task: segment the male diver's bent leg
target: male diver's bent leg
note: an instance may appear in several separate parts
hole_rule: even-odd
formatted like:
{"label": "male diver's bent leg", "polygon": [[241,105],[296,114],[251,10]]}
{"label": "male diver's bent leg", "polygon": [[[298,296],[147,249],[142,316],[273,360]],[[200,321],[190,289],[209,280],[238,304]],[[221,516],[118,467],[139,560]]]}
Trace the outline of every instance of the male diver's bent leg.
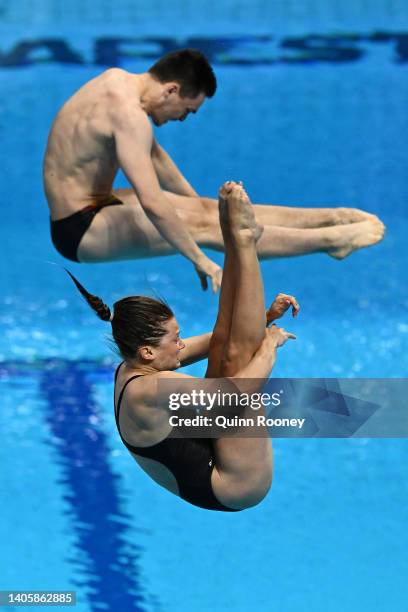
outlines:
{"label": "male diver's bent leg", "polygon": [[[78,257],[80,261],[87,262],[126,260],[176,254],[174,247],[167,242],[146,215],[134,191],[129,189],[115,190],[114,194],[124,202],[125,206],[121,207],[112,207],[101,210],[85,234],[78,248]],[[202,210],[196,206],[196,199],[178,196],[177,203],[183,203],[177,210],[180,220],[186,225],[195,241],[202,246],[209,245],[219,251],[223,251],[223,241],[218,219],[204,214]],[[175,195],[164,192],[164,197]]]}
{"label": "male diver's bent leg", "polygon": [[[144,212],[133,190],[115,190],[115,194],[126,206],[112,206],[104,208],[96,215],[83,237],[77,250],[78,260],[84,262],[126,260],[175,254],[176,250],[163,238]],[[327,252],[341,258],[356,249],[378,242],[383,236],[384,228],[381,223],[368,221],[341,226],[310,229],[294,229],[279,227],[265,226],[264,233],[257,245],[258,256],[262,259],[292,256],[320,252]],[[176,195],[165,192],[165,196],[175,204],[178,214],[189,230],[198,245],[218,251],[224,251],[224,243],[217,214],[208,199],[194,198]]]}
{"label": "male diver's bent leg", "polygon": [[[254,204],[255,216],[258,223],[265,226],[279,226],[289,228],[308,229],[353,223],[370,220],[375,221],[379,220],[377,216],[373,214],[356,208],[346,207],[306,207],[284,206],[265,203],[263,204]],[[218,204],[216,199],[203,196],[188,197],[166,192],[176,207],[185,205],[182,200],[189,199],[189,205],[194,210],[204,209],[207,214],[216,214]]]}

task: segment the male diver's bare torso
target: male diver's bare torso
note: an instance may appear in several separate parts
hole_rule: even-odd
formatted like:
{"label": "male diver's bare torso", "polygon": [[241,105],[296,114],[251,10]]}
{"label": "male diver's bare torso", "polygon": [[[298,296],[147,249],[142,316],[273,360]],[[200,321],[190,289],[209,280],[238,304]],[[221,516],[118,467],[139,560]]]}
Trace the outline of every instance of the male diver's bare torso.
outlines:
{"label": "male diver's bare torso", "polygon": [[52,220],[64,218],[93,203],[102,203],[112,196],[112,186],[119,167],[117,158],[111,118],[119,96],[125,95],[135,107],[140,109],[140,99],[137,88],[137,75],[132,75],[120,69],[109,69],[80,88],[64,105],[59,112],[54,122],[49,136],[44,163],[44,184]]}

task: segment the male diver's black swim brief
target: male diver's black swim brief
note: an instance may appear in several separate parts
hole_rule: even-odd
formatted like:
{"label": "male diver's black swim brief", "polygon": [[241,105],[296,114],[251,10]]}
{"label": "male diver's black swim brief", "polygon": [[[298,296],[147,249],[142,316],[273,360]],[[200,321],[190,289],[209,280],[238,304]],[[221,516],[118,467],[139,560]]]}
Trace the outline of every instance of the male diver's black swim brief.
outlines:
{"label": "male diver's black swim brief", "polygon": [[79,262],[77,254],[78,247],[82,238],[92,222],[95,216],[100,210],[106,206],[123,204],[122,201],[113,196],[106,201],[89,205],[67,217],[54,221],[50,219],[51,227],[51,238],[54,245],[58,252],[66,258],[72,261]]}

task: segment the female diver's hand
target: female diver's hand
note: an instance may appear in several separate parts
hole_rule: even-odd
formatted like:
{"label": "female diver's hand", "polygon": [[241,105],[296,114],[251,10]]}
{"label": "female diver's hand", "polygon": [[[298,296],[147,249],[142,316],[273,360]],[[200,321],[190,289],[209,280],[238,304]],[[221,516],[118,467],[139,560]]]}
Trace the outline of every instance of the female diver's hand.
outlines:
{"label": "female diver's hand", "polygon": [[274,323],[271,327],[266,329],[266,333],[264,341],[269,348],[277,348],[284,345],[288,339],[296,339],[295,335],[287,331],[283,328],[276,326]]}
{"label": "female diver's hand", "polygon": [[299,314],[300,307],[295,297],[293,296],[282,293],[279,293],[269,308],[266,312],[267,326],[273,321],[283,316],[290,306],[292,306],[292,316],[295,317]]}

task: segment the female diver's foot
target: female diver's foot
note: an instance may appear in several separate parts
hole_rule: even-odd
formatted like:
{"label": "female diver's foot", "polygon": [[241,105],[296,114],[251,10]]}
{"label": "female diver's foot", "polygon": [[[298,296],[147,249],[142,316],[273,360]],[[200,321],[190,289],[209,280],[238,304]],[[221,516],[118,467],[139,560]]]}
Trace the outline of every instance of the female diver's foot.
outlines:
{"label": "female diver's foot", "polygon": [[248,196],[241,184],[234,184],[226,198],[229,227],[232,237],[240,242],[244,242],[253,241],[257,242],[261,236],[264,228],[256,222],[254,211]]}
{"label": "female diver's foot", "polygon": [[219,220],[224,240],[226,242],[231,239],[228,214],[227,199],[231,191],[232,187],[235,183],[229,181],[226,182],[220,187],[218,200],[219,216]]}

